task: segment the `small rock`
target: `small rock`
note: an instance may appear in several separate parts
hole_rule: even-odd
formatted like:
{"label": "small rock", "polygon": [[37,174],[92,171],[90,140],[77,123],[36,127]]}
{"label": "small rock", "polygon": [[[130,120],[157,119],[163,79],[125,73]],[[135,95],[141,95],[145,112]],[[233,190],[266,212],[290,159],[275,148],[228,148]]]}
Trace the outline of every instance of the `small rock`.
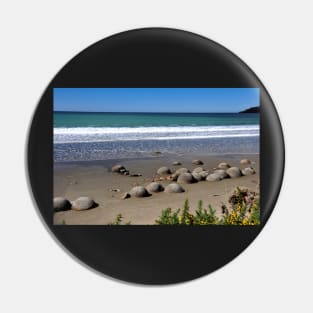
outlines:
{"label": "small rock", "polygon": [[212,173],[214,174],[209,174],[206,178],[207,181],[211,181],[211,182],[215,181],[219,181],[223,179],[222,175],[221,175],[218,173]]}
{"label": "small rock", "polygon": [[171,174],[171,170],[167,167],[163,166],[165,167],[162,167],[157,170],[157,174],[162,175],[160,176],[164,176],[170,174]]}
{"label": "small rock", "polygon": [[204,164],[203,161],[196,159],[197,160],[193,160],[192,163],[192,164],[197,165],[203,165]]}
{"label": "small rock", "polygon": [[152,154],[157,155],[159,155],[163,153],[159,151],[158,151],[153,151]]}
{"label": "small rock", "polygon": [[113,189],[109,189],[109,191],[114,192],[120,192],[120,189],[119,188],[115,188]]}
{"label": "small rock", "polygon": [[53,208],[55,212],[69,210],[71,209],[71,203],[66,199],[62,197],[55,197],[53,200]]}
{"label": "small rock", "polygon": [[231,167],[228,163],[224,162],[220,162],[222,163],[219,163],[218,168],[221,169],[226,170]]}
{"label": "small rock", "polygon": [[180,174],[175,173],[171,175],[172,181],[177,181],[177,177],[178,178]]}
{"label": "small rock", "polygon": [[149,192],[153,192],[156,193],[164,191],[164,187],[159,183],[155,182],[151,182],[153,183],[148,184],[146,188]]}
{"label": "small rock", "polygon": [[128,172],[127,170],[123,172],[123,175],[127,176],[128,174],[129,176],[129,170]]}
{"label": "small rock", "polygon": [[85,210],[93,208],[93,207],[95,204],[94,200],[93,199],[89,197],[84,196],[76,199],[72,204],[72,208],[75,210]]}
{"label": "small rock", "polygon": [[143,175],[139,173],[132,173],[134,174],[129,174],[130,177],[140,177]]}
{"label": "small rock", "polygon": [[255,170],[251,167],[246,167],[248,168],[244,168],[242,171],[242,174],[245,176],[247,176],[255,174]]}
{"label": "small rock", "polygon": [[242,159],[240,162],[240,164],[244,165],[248,165],[252,163],[251,162],[249,159]]}
{"label": "small rock", "polygon": [[234,178],[242,176],[241,170],[237,167],[233,167],[229,168],[226,172],[231,178]]}
{"label": "small rock", "polygon": [[131,195],[127,192],[126,192],[122,195],[121,199],[126,199],[131,197]]}
{"label": "small rock", "polygon": [[150,195],[146,189],[142,186],[135,186],[137,187],[133,187],[130,192],[129,192],[131,196],[140,197],[146,197]]}
{"label": "small rock", "polygon": [[172,183],[170,184],[165,188],[165,192],[170,193],[181,193],[185,192],[184,188],[178,184],[176,183]]}
{"label": "small rock", "polygon": [[119,173],[126,171],[125,167],[122,165],[114,165],[111,170],[112,172]]}
{"label": "small rock", "polygon": [[183,173],[178,176],[177,181],[178,183],[189,184],[197,182],[197,181],[193,176],[192,174],[188,173]]}
{"label": "small rock", "polygon": [[181,165],[181,162],[179,161],[174,161],[172,164],[172,165],[177,166]]}
{"label": "small rock", "polygon": [[156,182],[160,181],[160,177],[161,179],[160,175],[157,174],[153,176],[152,181],[154,182]]}

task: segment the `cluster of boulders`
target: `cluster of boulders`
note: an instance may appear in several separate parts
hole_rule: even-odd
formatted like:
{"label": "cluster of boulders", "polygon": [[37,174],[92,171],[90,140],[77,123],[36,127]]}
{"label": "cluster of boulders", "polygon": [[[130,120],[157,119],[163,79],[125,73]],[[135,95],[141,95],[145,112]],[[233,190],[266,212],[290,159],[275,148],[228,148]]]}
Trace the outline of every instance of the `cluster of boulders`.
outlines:
{"label": "cluster of boulders", "polygon": [[[218,167],[211,170],[207,170],[202,167],[194,168],[191,172],[188,168],[182,167],[173,171],[168,167],[164,166],[160,167],[153,178],[153,182],[144,187],[145,186],[135,186],[130,191],[123,194],[121,199],[126,199],[132,197],[146,197],[150,196],[154,193],[162,192],[173,193],[181,193],[185,191],[181,185],[187,184],[191,184],[206,180],[211,182],[218,181],[228,178],[236,178],[242,176],[252,175],[256,172],[252,167],[248,167],[241,169],[238,167],[233,167],[227,163],[221,162]],[[247,159],[240,160],[240,165],[250,165],[251,161]],[[204,165],[203,161],[197,159],[192,161],[192,164],[197,165]],[[116,172],[113,169],[124,169],[124,165],[113,166],[112,172]],[[172,183],[164,187],[160,182],[163,181],[171,181]],[[175,161],[171,164],[175,166],[181,165],[181,161]]]}
{"label": "cluster of boulders", "polygon": [[[126,199],[132,197],[148,197],[155,193],[163,192],[170,193],[182,193],[186,190],[180,185],[191,184],[206,180],[210,182],[219,181],[228,178],[236,178],[242,176],[246,176],[255,174],[255,170],[251,166],[251,161],[247,159],[242,159],[240,162],[241,165],[246,167],[242,169],[238,167],[233,167],[229,164],[224,162],[220,163],[217,167],[212,170],[207,170],[202,167],[196,167],[191,172],[188,168],[182,167],[173,171],[169,168],[165,166],[159,168],[151,183],[146,186],[135,186],[130,191],[123,194],[121,198]],[[70,210],[75,210],[80,211],[93,208],[97,205],[92,198],[83,196],[71,202],[67,199],[62,197],[55,197],[53,200],[53,207],[55,212]],[[117,173],[122,175],[137,176],[141,176],[141,174],[132,174],[122,165],[114,165],[111,170],[113,173]],[[198,165],[203,165],[204,163],[200,160],[193,160],[191,164]],[[172,182],[165,187],[159,181],[169,181]],[[176,161],[171,164],[176,167],[181,165],[181,161]],[[110,191],[120,191],[120,189],[113,189]]]}
{"label": "cluster of boulders", "polygon": [[[172,172],[168,167],[162,167],[157,170],[157,173],[154,178],[154,181],[165,181],[163,180],[172,181],[177,181],[177,183],[185,184],[189,184],[198,182],[203,180],[212,181],[218,181],[227,178],[236,178],[242,176],[246,176],[254,174],[255,170],[251,166],[241,169],[238,167],[232,166],[225,162],[221,162],[217,167],[212,170],[207,170],[202,167],[193,168],[192,172],[188,169],[183,167],[176,170]],[[246,165],[250,165],[251,161],[244,159],[239,164]],[[192,163],[196,165],[204,164],[201,160],[194,160]]]}
{"label": "cluster of boulders", "polygon": [[55,212],[70,210],[74,210],[78,211],[87,210],[95,207],[97,205],[96,204],[92,198],[86,196],[82,196],[71,202],[67,199],[63,197],[55,197],[53,200],[53,208]]}
{"label": "cluster of boulders", "polygon": [[154,193],[164,192],[169,193],[181,193],[185,191],[183,187],[180,184],[176,183],[172,183],[168,185],[164,188],[165,187],[161,184],[157,182],[152,182],[145,187],[141,186],[137,186],[133,187],[130,191],[123,194],[121,198],[126,199],[132,197],[137,197],[139,198],[144,197],[148,197],[152,195]]}

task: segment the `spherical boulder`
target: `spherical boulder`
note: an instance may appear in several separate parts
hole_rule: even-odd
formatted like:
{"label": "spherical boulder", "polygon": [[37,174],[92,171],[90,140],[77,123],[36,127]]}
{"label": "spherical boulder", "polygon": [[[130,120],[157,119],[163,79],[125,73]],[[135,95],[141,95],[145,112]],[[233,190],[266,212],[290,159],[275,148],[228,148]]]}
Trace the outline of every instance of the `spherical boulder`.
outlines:
{"label": "spherical boulder", "polygon": [[251,161],[248,159],[242,159],[240,162],[241,165],[247,165],[251,164]]}
{"label": "spherical boulder", "polygon": [[93,208],[93,207],[95,204],[94,200],[92,198],[85,196],[77,198],[74,202],[73,200],[72,207],[75,210],[81,211],[79,210],[85,210]]}
{"label": "spherical boulder", "polygon": [[162,167],[157,170],[157,174],[162,175],[160,176],[164,176],[170,174],[171,174],[171,170],[167,167],[163,166],[165,167]]}
{"label": "spherical boulder", "polygon": [[196,159],[192,161],[192,164],[197,165],[203,165],[204,164],[202,160],[201,160]]}
{"label": "spherical boulder", "polygon": [[156,182],[151,182],[153,183],[148,184],[146,188],[149,192],[157,193],[160,192],[164,191],[164,188],[161,184]]}
{"label": "spherical boulder", "polygon": [[193,178],[197,181],[199,181],[203,180],[203,177],[199,174],[201,173],[193,172],[192,174]]}
{"label": "spherical boulder", "polygon": [[225,172],[232,178],[236,178],[242,176],[242,174],[240,168],[236,167],[232,167],[230,168]]}
{"label": "spherical boulder", "polygon": [[207,171],[203,171],[199,173],[202,178],[202,180],[205,180],[206,178],[209,174],[209,172]]}
{"label": "spherical boulder", "polygon": [[255,170],[251,167],[246,167],[248,168],[244,168],[242,171],[242,174],[245,176],[247,176],[255,174]]}
{"label": "spherical boulder", "polygon": [[193,169],[193,173],[199,173],[205,170],[201,167],[196,167],[198,168]]}
{"label": "spherical boulder", "polygon": [[229,176],[225,170],[219,169],[220,170],[215,170],[214,173],[218,174],[224,179],[225,178],[229,178]]}
{"label": "spherical boulder", "polygon": [[224,162],[222,162],[218,164],[218,168],[221,169],[226,170],[231,167],[228,163]]}
{"label": "spherical boulder", "polygon": [[142,186],[136,186],[132,188],[129,193],[130,193],[131,196],[138,197],[146,197],[150,195],[147,190],[147,189]]}
{"label": "spherical boulder", "polygon": [[223,179],[222,175],[218,173],[211,173],[213,174],[209,174],[206,178],[206,180],[211,182],[215,181],[219,181]]}
{"label": "spherical boulder", "polygon": [[53,208],[55,212],[69,210],[71,209],[71,203],[66,199],[62,197],[55,197],[53,200]]}
{"label": "spherical boulder", "polygon": [[165,192],[170,193],[181,193],[185,192],[184,188],[177,183],[173,183],[169,184],[165,189]]}
{"label": "spherical boulder", "polygon": [[190,173],[190,171],[186,168],[180,168],[176,170],[175,173],[177,175],[179,175],[185,173]]}
{"label": "spherical boulder", "polygon": [[117,164],[119,165],[114,165],[111,169],[112,172],[117,173],[122,173],[126,172],[126,170],[124,166],[122,165]]}
{"label": "spherical boulder", "polygon": [[193,176],[191,173],[183,173],[178,176],[177,181],[179,183],[185,184],[189,184],[197,182],[197,181]]}

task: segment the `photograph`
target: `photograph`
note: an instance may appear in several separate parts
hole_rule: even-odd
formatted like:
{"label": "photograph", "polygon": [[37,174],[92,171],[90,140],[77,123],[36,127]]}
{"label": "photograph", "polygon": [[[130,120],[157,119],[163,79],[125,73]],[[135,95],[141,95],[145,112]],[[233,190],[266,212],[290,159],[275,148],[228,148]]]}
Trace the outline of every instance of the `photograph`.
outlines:
{"label": "photograph", "polygon": [[221,225],[239,226],[260,225],[260,88],[53,88],[53,200],[53,225],[176,225],[217,227]]}

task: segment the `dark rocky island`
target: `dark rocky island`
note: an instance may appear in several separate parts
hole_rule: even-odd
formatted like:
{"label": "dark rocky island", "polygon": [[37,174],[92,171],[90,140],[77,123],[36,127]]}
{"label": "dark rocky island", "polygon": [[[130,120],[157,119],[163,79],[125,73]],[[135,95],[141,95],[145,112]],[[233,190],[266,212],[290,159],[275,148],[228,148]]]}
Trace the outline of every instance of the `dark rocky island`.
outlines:
{"label": "dark rocky island", "polygon": [[259,107],[252,107],[250,108],[249,108],[239,112],[240,113],[258,113],[260,112]]}

